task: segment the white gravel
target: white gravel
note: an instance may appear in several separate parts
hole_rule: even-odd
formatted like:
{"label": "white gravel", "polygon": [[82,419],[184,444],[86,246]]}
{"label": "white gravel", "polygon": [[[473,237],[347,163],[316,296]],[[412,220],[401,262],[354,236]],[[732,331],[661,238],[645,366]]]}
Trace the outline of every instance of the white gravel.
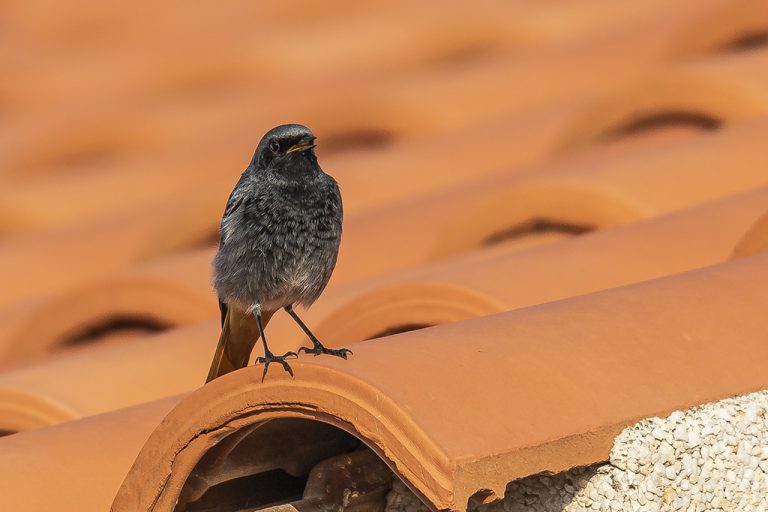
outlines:
{"label": "white gravel", "polygon": [[[554,475],[535,475],[509,483],[504,499],[492,504],[478,507],[478,512],[597,512],[664,512],[669,511],[768,512],[768,390],[705,405],[684,411],[676,411],[664,419],[650,418],[624,430],[615,440],[609,463],[586,468],[577,468]],[[418,512],[428,510],[400,483],[387,497],[387,512]]]}

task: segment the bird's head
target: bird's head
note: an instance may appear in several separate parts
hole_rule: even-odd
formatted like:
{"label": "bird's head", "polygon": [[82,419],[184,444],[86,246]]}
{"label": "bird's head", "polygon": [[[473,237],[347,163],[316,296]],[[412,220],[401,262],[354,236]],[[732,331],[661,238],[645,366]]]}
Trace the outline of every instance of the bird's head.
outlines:
{"label": "bird's head", "polygon": [[266,133],[262,138],[255,153],[252,163],[256,169],[273,169],[279,171],[283,170],[287,171],[298,170],[308,165],[316,164],[316,158],[314,152],[316,138],[309,128],[299,124],[288,124],[275,127]]}

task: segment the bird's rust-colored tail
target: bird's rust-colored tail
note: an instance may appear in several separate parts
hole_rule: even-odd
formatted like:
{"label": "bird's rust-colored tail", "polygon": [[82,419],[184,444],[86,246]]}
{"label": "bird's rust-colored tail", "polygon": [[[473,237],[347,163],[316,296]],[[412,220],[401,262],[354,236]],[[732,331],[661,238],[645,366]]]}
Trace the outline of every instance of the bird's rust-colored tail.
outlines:
{"label": "bird's rust-colored tail", "polygon": [[[206,383],[225,374],[247,366],[252,351],[260,336],[256,320],[253,315],[234,307],[229,306],[222,323],[222,328],[219,340],[210,368]],[[274,312],[262,311],[262,323],[265,328]]]}

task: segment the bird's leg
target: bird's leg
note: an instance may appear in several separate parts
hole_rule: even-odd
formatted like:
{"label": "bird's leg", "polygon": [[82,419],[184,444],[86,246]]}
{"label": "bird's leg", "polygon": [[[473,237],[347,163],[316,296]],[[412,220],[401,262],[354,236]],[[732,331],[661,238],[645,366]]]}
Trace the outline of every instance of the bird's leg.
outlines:
{"label": "bird's leg", "polygon": [[298,316],[290,304],[284,308],[285,310],[294,320],[313,343],[313,348],[302,347],[297,351],[300,353],[304,352],[316,355],[323,354],[333,355],[347,359],[348,354],[353,354],[351,350],[345,348],[335,349],[326,348],[309,329]]}
{"label": "bird's leg", "polygon": [[262,383],[266,376],[270,362],[275,362],[280,363],[287,372],[293,377],[294,375],[292,370],[286,359],[289,356],[299,357],[295,352],[288,352],[280,356],[275,356],[268,348],[261,316],[261,312],[260,308],[254,308],[254,315],[255,315],[260,337],[264,347],[264,357],[258,357],[256,360],[257,365],[262,363],[265,365],[262,377]]}

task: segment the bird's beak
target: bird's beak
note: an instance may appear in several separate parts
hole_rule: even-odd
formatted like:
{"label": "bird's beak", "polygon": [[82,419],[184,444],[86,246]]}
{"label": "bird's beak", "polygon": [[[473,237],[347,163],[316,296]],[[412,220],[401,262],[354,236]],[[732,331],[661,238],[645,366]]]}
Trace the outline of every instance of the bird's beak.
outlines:
{"label": "bird's beak", "polygon": [[304,151],[315,148],[317,144],[314,144],[315,138],[311,136],[311,138],[302,139],[302,140],[287,150],[286,153],[290,153]]}

